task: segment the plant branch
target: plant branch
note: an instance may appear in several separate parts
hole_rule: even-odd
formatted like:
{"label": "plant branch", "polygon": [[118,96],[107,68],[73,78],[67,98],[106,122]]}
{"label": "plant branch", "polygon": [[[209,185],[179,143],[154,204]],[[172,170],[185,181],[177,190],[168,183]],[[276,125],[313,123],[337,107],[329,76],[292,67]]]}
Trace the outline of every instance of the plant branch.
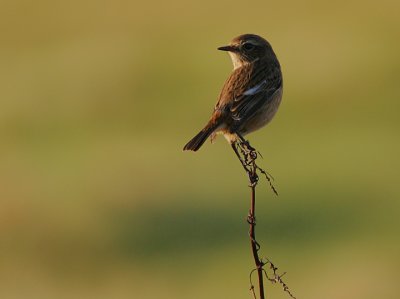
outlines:
{"label": "plant branch", "polygon": [[[272,185],[273,178],[269,173],[257,165],[256,160],[259,154],[256,149],[250,146],[249,142],[245,140],[242,136],[238,135],[240,140],[232,143],[232,147],[248,176],[251,190],[251,197],[249,213],[247,219],[250,226],[249,229],[249,234],[252,253],[256,268],[250,272],[250,288],[254,299],[258,299],[257,298],[252,281],[252,274],[257,271],[259,294],[260,299],[265,299],[264,283],[263,279],[264,277],[263,273],[265,273],[268,280],[272,282],[279,282],[283,287],[284,291],[288,293],[293,299],[296,299],[290,292],[286,284],[283,282],[281,277],[286,273],[279,275],[276,272],[277,268],[268,260],[265,263],[259,256],[258,251],[260,250],[260,246],[256,239],[255,227],[256,225],[256,189],[259,179],[257,172],[258,171],[265,176],[273,192],[278,195],[276,188]],[[269,278],[265,269],[263,268],[265,264],[270,264],[270,269],[273,270],[273,278]]]}

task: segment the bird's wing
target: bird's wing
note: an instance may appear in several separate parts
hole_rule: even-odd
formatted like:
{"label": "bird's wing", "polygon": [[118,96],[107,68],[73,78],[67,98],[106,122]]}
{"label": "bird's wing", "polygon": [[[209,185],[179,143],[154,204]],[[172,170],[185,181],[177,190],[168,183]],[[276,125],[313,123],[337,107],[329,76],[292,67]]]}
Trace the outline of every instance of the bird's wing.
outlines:
{"label": "bird's wing", "polygon": [[234,91],[234,100],[231,101],[230,110],[232,119],[237,122],[245,121],[249,118],[268,101],[273,98],[273,94],[281,88],[282,84],[282,79],[279,67],[278,67],[266,72],[260,72],[259,74],[253,73],[250,80],[241,88]]}

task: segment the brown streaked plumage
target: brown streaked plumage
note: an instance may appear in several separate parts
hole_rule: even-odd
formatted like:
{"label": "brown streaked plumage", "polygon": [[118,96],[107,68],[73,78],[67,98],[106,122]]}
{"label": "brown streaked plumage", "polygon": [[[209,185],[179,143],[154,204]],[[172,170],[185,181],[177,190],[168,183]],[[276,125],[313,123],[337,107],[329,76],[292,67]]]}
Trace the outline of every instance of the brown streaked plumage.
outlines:
{"label": "brown streaked plumage", "polygon": [[282,96],[282,77],[280,65],[276,56],[270,44],[266,40],[259,36],[252,34],[246,34],[234,38],[228,46],[220,47],[219,50],[228,51],[231,57],[234,67],[233,71],[226,81],[223,87],[211,118],[205,127],[191,140],[185,145],[184,150],[190,150],[197,151],[209,136],[214,136],[218,133],[222,133],[231,144],[239,138],[264,126],[273,118],[279,106]]}

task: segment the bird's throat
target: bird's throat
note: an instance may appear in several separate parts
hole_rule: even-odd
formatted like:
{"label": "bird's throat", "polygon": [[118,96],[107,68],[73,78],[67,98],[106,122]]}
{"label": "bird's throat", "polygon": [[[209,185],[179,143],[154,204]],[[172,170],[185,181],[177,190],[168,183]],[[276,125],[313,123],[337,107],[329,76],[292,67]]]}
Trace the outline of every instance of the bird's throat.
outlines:
{"label": "bird's throat", "polygon": [[243,61],[236,53],[230,52],[229,53],[229,54],[231,58],[233,65],[234,69],[237,69],[241,67],[245,64],[247,64],[247,62]]}

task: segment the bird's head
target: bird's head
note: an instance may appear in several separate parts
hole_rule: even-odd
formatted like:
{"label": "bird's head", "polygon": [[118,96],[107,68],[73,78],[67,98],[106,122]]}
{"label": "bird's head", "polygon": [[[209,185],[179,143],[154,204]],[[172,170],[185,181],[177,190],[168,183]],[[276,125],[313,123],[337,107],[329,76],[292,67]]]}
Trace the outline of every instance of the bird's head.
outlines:
{"label": "bird's head", "polygon": [[235,69],[241,67],[242,65],[254,62],[270,55],[270,54],[274,55],[272,48],[268,41],[261,37],[257,35],[253,34],[245,34],[234,38],[229,45],[220,47],[217,49],[223,51],[228,51],[230,55]]}

